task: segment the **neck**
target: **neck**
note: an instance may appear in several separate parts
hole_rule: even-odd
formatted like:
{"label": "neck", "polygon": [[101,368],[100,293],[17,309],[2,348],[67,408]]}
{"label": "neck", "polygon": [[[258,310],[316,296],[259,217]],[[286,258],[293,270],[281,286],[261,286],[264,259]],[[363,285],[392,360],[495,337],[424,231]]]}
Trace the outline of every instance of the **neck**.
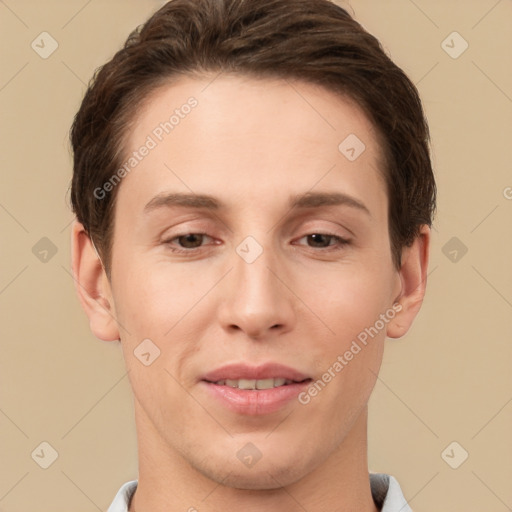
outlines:
{"label": "neck", "polygon": [[343,441],[326,460],[292,483],[285,486],[279,485],[280,475],[273,475],[271,484],[263,489],[238,488],[234,485],[223,485],[222,481],[215,481],[195,468],[179,453],[163,441],[144,418],[141,408],[136,403],[136,412],[139,454],[139,476],[137,489],[130,505],[129,512],[176,512],[190,511],[212,512],[222,510],[227,512],[243,510],[247,512],[294,512],[300,509],[310,512],[325,512],[335,510],[357,510],[361,512],[378,512],[371,495],[367,462],[367,408],[364,409]]}

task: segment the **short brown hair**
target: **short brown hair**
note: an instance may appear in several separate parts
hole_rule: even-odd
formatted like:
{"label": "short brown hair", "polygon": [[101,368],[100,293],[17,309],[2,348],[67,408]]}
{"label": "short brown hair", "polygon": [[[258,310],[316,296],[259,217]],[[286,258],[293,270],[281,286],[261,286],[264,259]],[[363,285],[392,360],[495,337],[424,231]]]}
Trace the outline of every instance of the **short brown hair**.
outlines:
{"label": "short brown hair", "polygon": [[94,193],[116,172],[123,160],[124,144],[138,108],[153,90],[179,76],[199,76],[206,73],[219,72],[242,74],[260,78],[296,79],[323,86],[327,90],[347,96],[355,101],[374,125],[381,141],[385,164],[383,169],[389,202],[389,233],[394,265],[400,268],[402,247],[412,244],[423,224],[431,226],[435,210],[436,188],[429,152],[429,131],[417,90],[403,71],[387,56],[377,39],[366,31],[345,10],[329,0],[171,0],[142,25],[131,33],[122,49],[107,63],[96,71],[73,123],[70,135],[74,158],[74,169],[71,187],[72,208],[97,248],[110,278],[116,186],[106,198],[98,199]]}

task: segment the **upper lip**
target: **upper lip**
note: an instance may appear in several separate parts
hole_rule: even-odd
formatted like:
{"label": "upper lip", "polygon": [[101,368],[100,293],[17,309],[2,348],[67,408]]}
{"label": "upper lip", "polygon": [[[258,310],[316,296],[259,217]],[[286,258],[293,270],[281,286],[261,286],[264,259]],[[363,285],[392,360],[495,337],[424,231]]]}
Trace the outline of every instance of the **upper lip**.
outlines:
{"label": "upper lip", "polygon": [[252,366],[245,363],[233,363],[221,367],[209,372],[203,376],[201,380],[212,382],[216,382],[227,379],[231,380],[248,379],[253,379],[258,380],[274,378],[284,378],[290,380],[299,382],[308,379],[308,376],[290,367],[277,363],[268,363],[257,366]]}

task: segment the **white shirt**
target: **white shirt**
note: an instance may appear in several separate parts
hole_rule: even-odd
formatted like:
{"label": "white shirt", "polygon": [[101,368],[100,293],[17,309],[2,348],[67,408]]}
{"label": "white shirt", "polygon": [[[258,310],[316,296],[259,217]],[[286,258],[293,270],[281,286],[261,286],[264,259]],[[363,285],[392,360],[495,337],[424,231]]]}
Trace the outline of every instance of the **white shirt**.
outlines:
{"label": "white shirt", "polygon": [[[399,484],[393,476],[381,473],[369,473],[371,490],[374,501],[381,512],[412,512],[404,497]],[[136,489],[138,481],[135,480],[124,483],[119,490],[107,512],[128,512],[128,508],[130,500]]]}

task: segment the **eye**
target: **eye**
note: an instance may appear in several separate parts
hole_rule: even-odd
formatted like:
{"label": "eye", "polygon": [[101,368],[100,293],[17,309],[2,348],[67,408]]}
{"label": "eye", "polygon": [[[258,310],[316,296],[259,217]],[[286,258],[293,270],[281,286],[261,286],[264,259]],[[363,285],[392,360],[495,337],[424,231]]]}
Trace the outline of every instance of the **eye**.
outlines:
{"label": "eye", "polygon": [[[163,241],[163,244],[167,245],[172,252],[179,253],[190,253],[204,246],[205,239],[214,240],[204,233],[185,233]],[[351,242],[337,235],[326,233],[311,233],[299,239],[300,240],[306,239],[308,247],[315,249],[334,250],[340,249]]]}
{"label": "eye", "polygon": [[[168,245],[171,250],[175,252],[191,252],[195,249],[199,248],[203,246],[203,242],[205,238],[211,239],[212,238],[203,233],[186,233],[163,241],[164,244]],[[172,242],[176,242],[179,245],[177,246]]]}
{"label": "eye", "polygon": [[325,233],[313,233],[303,237],[298,240],[306,239],[309,247],[322,249],[329,248],[337,249],[349,244],[349,241],[343,238],[333,234]]}

